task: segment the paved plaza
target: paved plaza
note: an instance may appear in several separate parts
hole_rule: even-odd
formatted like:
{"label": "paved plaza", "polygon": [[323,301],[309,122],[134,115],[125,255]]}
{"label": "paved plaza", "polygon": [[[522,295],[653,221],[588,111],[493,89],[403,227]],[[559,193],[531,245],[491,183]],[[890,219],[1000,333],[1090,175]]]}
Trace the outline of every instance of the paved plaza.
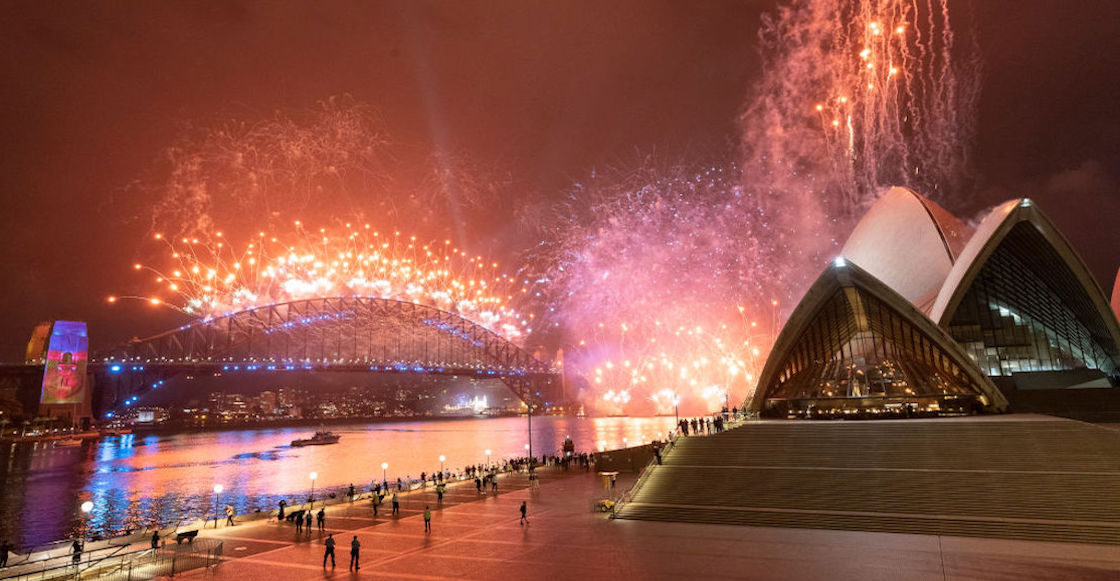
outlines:
{"label": "paved plaza", "polygon": [[[847,531],[611,520],[591,510],[592,502],[604,492],[596,475],[576,471],[567,475],[545,472],[540,490],[529,490],[524,474],[501,479],[500,495],[479,496],[471,485],[450,488],[442,509],[433,511],[431,535],[425,535],[422,517],[424,503],[435,507],[434,492],[405,497],[400,518],[389,517],[387,504],[375,520],[367,500],[330,508],[326,532],[335,534],[337,566],[322,566],[324,532],[299,537],[288,523],[248,523],[206,534],[225,541],[225,562],[212,569],[191,571],[183,576],[197,580],[275,581],[363,578],[392,579],[563,579],[567,581],[598,579],[891,579],[980,579],[1003,580],[1042,579],[1120,579],[1120,552],[1113,546]],[[361,572],[348,572],[349,544],[353,534],[361,541]],[[530,525],[520,525],[518,506],[528,500]],[[633,482],[623,479],[618,486],[627,488]]]}

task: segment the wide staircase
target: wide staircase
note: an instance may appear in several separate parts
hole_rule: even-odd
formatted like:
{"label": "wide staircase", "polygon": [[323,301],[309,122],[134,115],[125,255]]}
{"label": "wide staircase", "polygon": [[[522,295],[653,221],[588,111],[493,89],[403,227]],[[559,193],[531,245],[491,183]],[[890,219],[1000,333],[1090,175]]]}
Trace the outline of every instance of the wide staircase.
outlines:
{"label": "wide staircase", "polygon": [[682,438],[664,458],[664,465],[651,467],[640,480],[632,499],[619,510],[618,518],[663,521],[869,531],[1108,544],[1120,544],[1120,430],[1045,416],[1005,416],[997,417],[851,422],[778,421],[751,423],[715,436]]}

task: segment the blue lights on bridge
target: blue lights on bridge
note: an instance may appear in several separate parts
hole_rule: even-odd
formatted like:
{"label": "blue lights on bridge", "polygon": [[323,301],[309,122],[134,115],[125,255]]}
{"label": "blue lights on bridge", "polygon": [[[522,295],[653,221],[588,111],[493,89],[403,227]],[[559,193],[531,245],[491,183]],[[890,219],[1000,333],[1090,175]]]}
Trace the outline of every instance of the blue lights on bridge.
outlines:
{"label": "blue lights on bridge", "polygon": [[114,364],[109,367],[110,371],[114,373],[118,373],[122,370],[122,366],[119,364]]}
{"label": "blue lights on bridge", "polygon": [[476,347],[485,347],[484,343],[472,337],[468,332],[458,329],[452,324],[436,320],[424,319],[424,324],[434,327],[447,333],[469,342]]}

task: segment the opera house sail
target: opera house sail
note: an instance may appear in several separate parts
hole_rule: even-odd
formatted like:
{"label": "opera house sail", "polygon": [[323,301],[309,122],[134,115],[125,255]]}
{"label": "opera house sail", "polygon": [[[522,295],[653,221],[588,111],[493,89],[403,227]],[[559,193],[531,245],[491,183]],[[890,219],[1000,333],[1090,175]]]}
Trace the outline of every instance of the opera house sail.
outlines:
{"label": "opera house sail", "polygon": [[750,408],[767,416],[799,416],[877,413],[888,410],[973,412],[982,410],[999,411],[1006,407],[1006,400],[986,376],[980,372],[959,345],[906,299],[857,265],[839,258],[821,274],[786,323],[764,368]]}
{"label": "opera house sail", "polygon": [[931,308],[945,280],[972,234],[972,230],[951,214],[935,203],[907,188],[893,187],[870,208],[853,230],[840,252],[848,261],[854,262],[908,300],[925,313]]}
{"label": "opera house sail", "polygon": [[985,374],[1009,383],[1006,388],[1027,389],[1071,387],[1108,387],[1120,383],[1120,326],[1104,294],[1072,247],[1032,202],[1024,199],[1010,201],[994,208],[980,224],[945,281],[930,314],[969,353]]}

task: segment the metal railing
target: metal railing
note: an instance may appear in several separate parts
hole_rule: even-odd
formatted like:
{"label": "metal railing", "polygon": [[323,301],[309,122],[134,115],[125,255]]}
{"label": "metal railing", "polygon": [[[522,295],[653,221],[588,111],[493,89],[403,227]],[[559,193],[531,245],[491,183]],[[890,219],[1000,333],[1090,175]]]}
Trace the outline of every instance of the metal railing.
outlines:
{"label": "metal railing", "polygon": [[145,549],[120,552],[127,547],[120,547],[106,555],[89,555],[84,559],[75,560],[71,557],[53,557],[34,563],[32,568],[21,566],[10,567],[0,570],[0,579],[7,581],[43,581],[84,580],[127,581],[151,579],[162,576],[171,576],[188,570],[212,566],[220,563],[223,547],[222,541],[214,539],[198,539],[193,543],[182,545],[174,545],[159,549]]}
{"label": "metal railing", "polygon": [[[634,485],[628,490],[623,492],[619,498],[611,507],[611,519],[616,518],[619,512],[623,506],[631,501],[634,495],[638,493],[644,485],[652,472],[651,468],[658,464],[656,455],[639,471],[639,475]],[[669,432],[665,446],[662,452],[663,456],[669,453],[675,446],[676,441],[681,435],[674,430]]]}

